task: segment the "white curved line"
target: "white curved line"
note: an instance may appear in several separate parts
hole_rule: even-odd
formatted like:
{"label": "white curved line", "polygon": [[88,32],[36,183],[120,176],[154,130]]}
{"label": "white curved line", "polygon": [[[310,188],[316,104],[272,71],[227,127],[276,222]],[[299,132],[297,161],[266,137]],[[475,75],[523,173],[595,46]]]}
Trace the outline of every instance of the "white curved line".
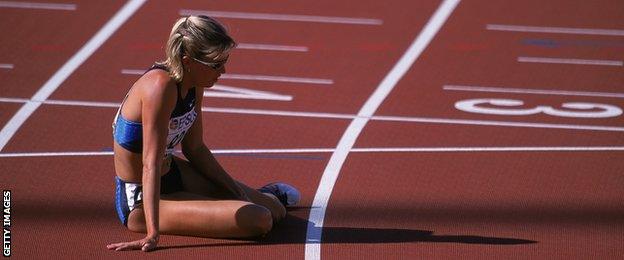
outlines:
{"label": "white curved line", "polygon": [[320,248],[323,223],[328,202],[341,168],[361,131],[387,96],[424,50],[448,18],[459,2],[459,0],[446,0],[439,7],[402,57],[380,84],[361,109],[344,133],[330,159],[322,176],[312,204],[307,229],[305,251],[305,260],[320,259]]}

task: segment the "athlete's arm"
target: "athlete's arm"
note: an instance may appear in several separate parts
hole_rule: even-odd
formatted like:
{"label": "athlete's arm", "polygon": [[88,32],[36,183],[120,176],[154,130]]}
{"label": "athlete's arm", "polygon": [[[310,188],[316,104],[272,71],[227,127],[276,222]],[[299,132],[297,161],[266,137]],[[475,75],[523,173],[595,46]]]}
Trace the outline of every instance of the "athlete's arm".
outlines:
{"label": "athlete's arm", "polygon": [[233,194],[235,198],[242,200],[249,201],[249,199],[246,194],[236,182],[225,170],[214,157],[211,151],[208,149],[203,140],[202,112],[201,111],[203,92],[203,88],[196,88],[196,105],[195,110],[198,116],[189,131],[181,142],[183,154],[196,169],[216,184],[225,188]]}
{"label": "athlete's arm", "polygon": [[169,76],[155,76],[154,85],[145,89],[142,100],[143,147],[143,171],[142,175],[143,189],[143,209],[145,213],[147,233],[147,237],[153,238],[157,238],[159,234],[158,229],[159,218],[160,180],[162,165],[166,144],[170,115],[174,108],[177,97],[177,89],[169,83]]}
{"label": "athlete's arm", "polygon": [[136,241],[113,244],[108,246],[109,249],[122,250],[127,250],[140,249],[144,251],[150,251],[154,249],[158,243],[159,233],[159,216],[160,182],[161,170],[165,149],[169,123],[169,117],[174,108],[177,98],[177,91],[175,85],[171,83],[168,76],[156,73],[146,74],[146,85],[141,92],[142,97],[141,101],[143,133],[143,150],[142,154],[143,170],[142,174],[143,208],[145,215],[147,233],[145,238]]}

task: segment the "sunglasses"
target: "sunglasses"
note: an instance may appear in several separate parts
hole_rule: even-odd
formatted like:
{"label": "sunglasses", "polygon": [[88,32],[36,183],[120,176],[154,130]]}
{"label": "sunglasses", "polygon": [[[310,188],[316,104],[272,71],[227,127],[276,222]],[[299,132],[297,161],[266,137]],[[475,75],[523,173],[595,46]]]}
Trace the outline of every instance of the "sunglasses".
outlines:
{"label": "sunglasses", "polygon": [[219,70],[220,69],[226,64],[227,60],[225,60],[218,62],[208,62],[197,59],[193,57],[190,57],[194,60],[215,70]]}

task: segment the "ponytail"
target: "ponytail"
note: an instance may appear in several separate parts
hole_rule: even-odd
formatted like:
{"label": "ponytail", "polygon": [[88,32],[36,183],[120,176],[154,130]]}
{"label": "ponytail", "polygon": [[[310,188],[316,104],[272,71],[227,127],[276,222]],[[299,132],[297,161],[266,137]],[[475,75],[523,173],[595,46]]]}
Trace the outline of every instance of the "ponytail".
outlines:
{"label": "ponytail", "polygon": [[174,24],[165,47],[166,60],[158,63],[168,67],[170,76],[177,82],[181,82],[184,75],[184,70],[182,61],[182,57],[185,55],[205,60],[204,56],[212,59],[216,59],[227,54],[230,50],[236,46],[235,42],[227,33],[224,27],[217,21],[209,17],[201,15],[202,16],[191,16],[179,18]]}

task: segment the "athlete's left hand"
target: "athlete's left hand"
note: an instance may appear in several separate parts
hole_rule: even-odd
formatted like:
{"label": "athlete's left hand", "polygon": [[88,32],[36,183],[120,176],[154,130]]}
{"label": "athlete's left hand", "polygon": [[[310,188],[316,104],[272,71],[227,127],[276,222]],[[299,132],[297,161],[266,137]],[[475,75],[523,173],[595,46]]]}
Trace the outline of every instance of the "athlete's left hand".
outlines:
{"label": "athlete's left hand", "polygon": [[129,242],[124,242],[106,245],[109,250],[121,251],[124,250],[139,250],[139,249],[145,252],[151,251],[155,249],[157,245],[159,239],[147,237],[140,240],[133,241]]}

